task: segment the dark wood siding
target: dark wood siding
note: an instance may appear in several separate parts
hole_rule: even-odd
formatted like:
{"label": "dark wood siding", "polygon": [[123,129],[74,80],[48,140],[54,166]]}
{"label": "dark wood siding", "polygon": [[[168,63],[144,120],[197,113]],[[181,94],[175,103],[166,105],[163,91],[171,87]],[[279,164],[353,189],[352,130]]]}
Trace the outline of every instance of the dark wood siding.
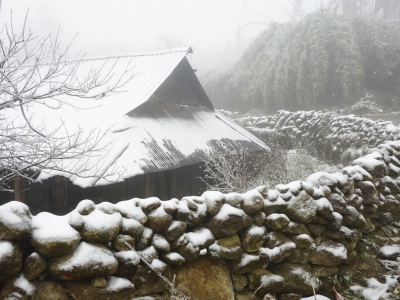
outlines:
{"label": "dark wood siding", "polygon": [[[205,189],[205,185],[199,178],[203,173],[201,168],[202,164],[193,164],[176,169],[159,172],[156,173],[152,172],[130,178],[124,181],[109,185],[89,188],[84,189],[78,186],[74,185],[67,179],[60,177],[55,177],[48,180],[42,184],[32,184],[26,185],[26,203],[30,208],[33,214],[45,211],[60,215],[65,214],[74,209],[79,202],[84,199],[91,199],[96,203],[100,203],[106,201],[114,203],[133,198],[147,198],[152,196],[156,196],[162,200],[168,200],[174,198],[180,199],[184,196],[197,195],[201,195]],[[15,199],[13,193],[5,192],[0,192],[0,205]]]}

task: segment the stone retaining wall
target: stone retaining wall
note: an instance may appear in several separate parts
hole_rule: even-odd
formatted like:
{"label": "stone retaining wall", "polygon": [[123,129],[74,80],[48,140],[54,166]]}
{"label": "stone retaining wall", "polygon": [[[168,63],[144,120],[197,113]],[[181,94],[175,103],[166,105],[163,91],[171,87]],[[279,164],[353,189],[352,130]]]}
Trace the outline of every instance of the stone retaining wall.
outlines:
{"label": "stone retaining wall", "polygon": [[288,148],[292,147],[291,143],[296,142],[304,142],[309,144],[318,151],[323,158],[337,162],[343,161],[348,162],[362,155],[362,149],[372,148],[386,141],[391,141],[400,140],[400,127],[394,126],[392,122],[388,121],[376,121],[366,118],[360,118],[353,115],[342,116],[332,112],[308,111],[288,112],[290,111],[278,111],[275,115],[262,117],[249,117],[237,119],[237,122],[267,142],[271,140],[271,135],[287,145]]}
{"label": "stone retaining wall", "polygon": [[[267,293],[277,295],[278,299],[294,299],[313,294],[311,284],[321,293],[333,298],[331,291],[341,266],[352,264],[361,248],[362,235],[374,231],[375,227],[397,221],[399,216],[400,184],[400,141],[391,141],[377,146],[367,155],[357,159],[340,173],[333,174],[321,172],[313,174],[305,180],[278,185],[274,190],[259,187],[244,194],[233,193],[225,194],[209,191],[198,197],[193,196],[163,201],[156,198],[126,200],[115,204],[106,202],[96,205],[91,200],[84,200],[67,216],[57,216],[44,212],[32,217],[27,205],[14,201],[0,206],[0,299],[129,299],[143,295],[150,295],[147,299],[171,299],[177,287],[192,299],[262,299]],[[168,285],[163,278],[175,284]]]}

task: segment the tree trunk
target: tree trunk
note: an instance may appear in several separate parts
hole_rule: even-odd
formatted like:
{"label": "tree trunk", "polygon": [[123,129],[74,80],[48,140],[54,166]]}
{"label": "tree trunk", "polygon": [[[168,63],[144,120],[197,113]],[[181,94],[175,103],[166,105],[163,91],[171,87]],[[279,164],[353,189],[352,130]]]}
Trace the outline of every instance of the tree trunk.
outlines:
{"label": "tree trunk", "polygon": [[18,176],[14,178],[14,199],[17,201],[26,202],[26,179],[22,177]]}

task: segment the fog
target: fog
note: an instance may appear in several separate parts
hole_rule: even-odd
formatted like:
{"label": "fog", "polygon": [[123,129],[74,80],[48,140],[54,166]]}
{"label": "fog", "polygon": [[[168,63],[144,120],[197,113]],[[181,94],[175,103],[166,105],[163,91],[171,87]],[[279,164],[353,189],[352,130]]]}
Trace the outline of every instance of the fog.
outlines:
{"label": "fog", "polygon": [[[129,54],[179,46],[191,46],[194,51],[190,58],[192,65],[201,72],[212,69],[225,69],[236,60],[248,44],[271,22],[284,22],[296,17],[297,12],[293,8],[293,0],[167,0],[111,0],[2,0],[1,15],[3,23],[10,23],[11,16],[16,30],[20,29],[28,12],[27,25],[39,36],[45,36],[51,33],[56,33],[60,27],[60,38],[66,46],[73,40],[70,55],[82,51],[87,58]],[[308,1],[305,10],[315,7],[314,1]]]}

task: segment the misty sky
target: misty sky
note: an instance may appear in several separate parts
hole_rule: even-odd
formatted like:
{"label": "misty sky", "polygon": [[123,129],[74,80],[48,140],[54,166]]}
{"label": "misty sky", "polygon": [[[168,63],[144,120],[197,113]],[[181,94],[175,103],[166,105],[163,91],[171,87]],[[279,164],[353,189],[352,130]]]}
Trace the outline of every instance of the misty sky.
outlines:
{"label": "misty sky", "polygon": [[76,52],[82,48],[87,57],[102,57],[112,55],[128,54],[178,46],[191,46],[195,52],[191,56],[192,65],[200,71],[213,68],[224,68],[237,58],[245,46],[263,30],[270,21],[282,22],[288,20],[294,13],[290,4],[295,0],[112,0],[2,0],[1,17],[3,22],[9,22],[11,11],[13,16],[13,23],[16,27],[20,26],[29,8],[28,25],[39,35],[46,35],[57,30],[61,26],[61,38],[67,45],[78,32],[73,44],[72,52]]}

